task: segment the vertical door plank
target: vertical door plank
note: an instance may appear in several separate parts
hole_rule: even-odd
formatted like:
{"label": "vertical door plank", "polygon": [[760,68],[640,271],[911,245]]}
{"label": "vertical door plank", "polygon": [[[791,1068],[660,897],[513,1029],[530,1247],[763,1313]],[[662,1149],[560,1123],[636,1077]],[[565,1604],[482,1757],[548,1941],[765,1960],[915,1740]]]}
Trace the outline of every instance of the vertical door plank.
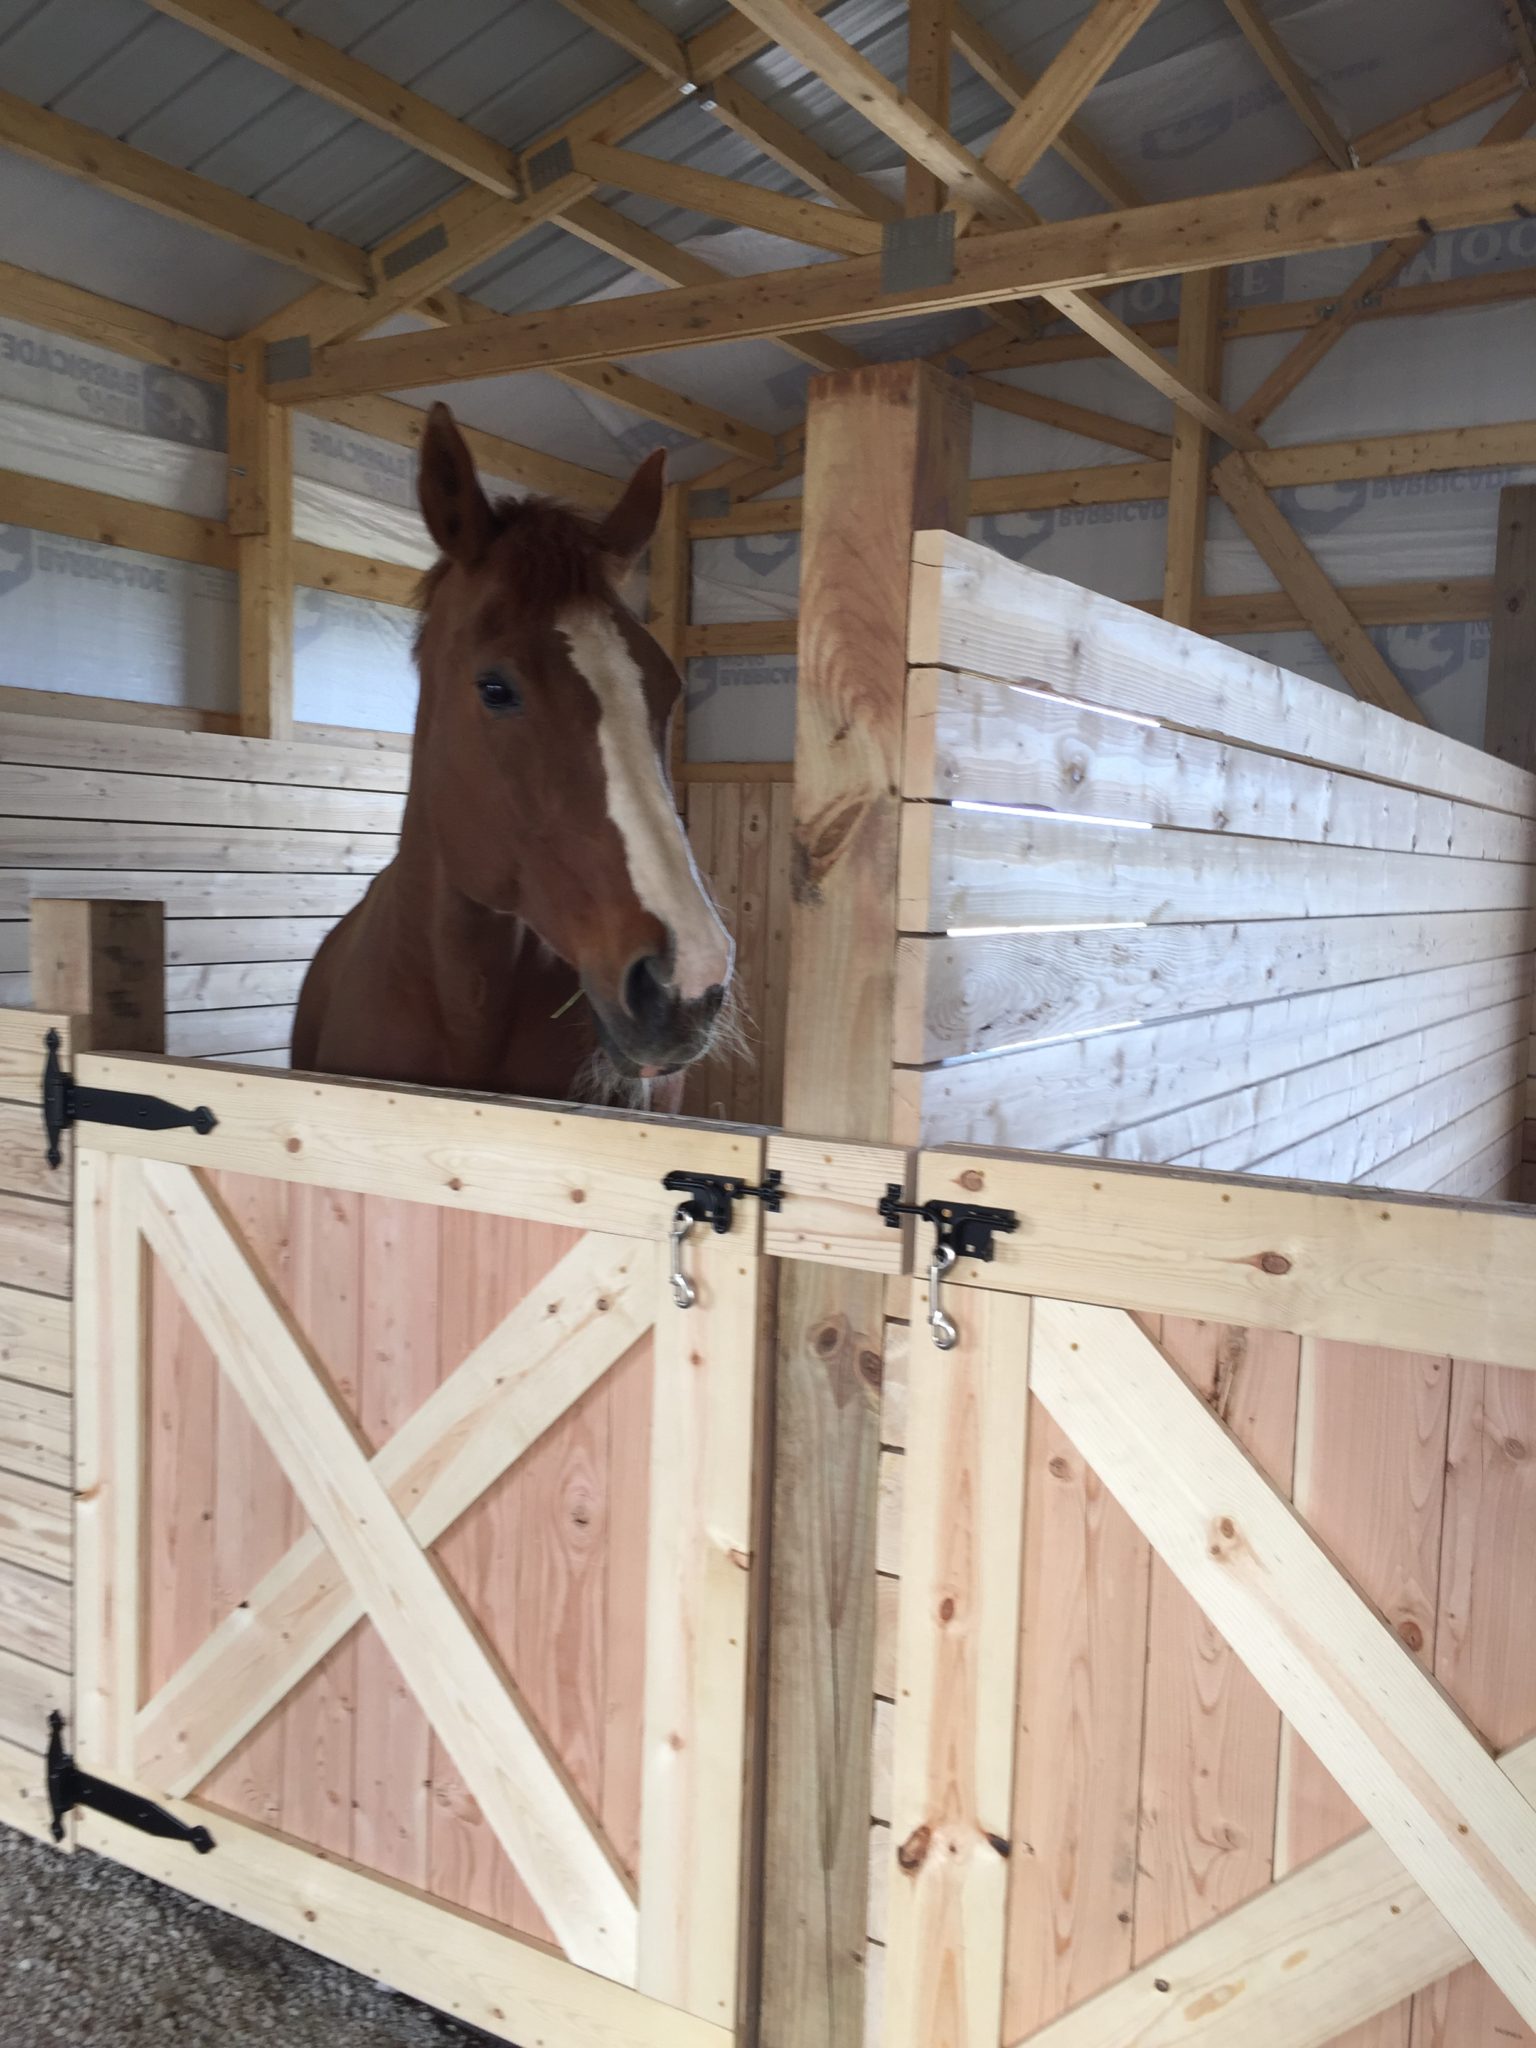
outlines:
{"label": "vertical door plank", "polygon": [[[1437,1678],[1497,1752],[1536,1730],[1536,1628],[1532,1627],[1529,1559],[1536,1553],[1536,1374],[1456,1359],[1453,1369],[1435,1670]],[[1415,1999],[1413,2048],[1521,2048],[1536,2036],[1481,1968],[1470,1965]]]}
{"label": "vertical door plank", "polygon": [[1032,1402],[1030,1416],[1016,1767],[1003,2039],[1015,2042],[1123,1975],[1131,1965],[1151,1550],[1140,1533],[1048,1413]]}
{"label": "vertical door plank", "polygon": [[927,1284],[913,1283],[905,1484],[902,1518],[900,1617],[885,1988],[887,2048],[997,2048],[1002,2022],[1027,1450],[1030,1300],[968,1293],[959,1311],[960,1339],[949,1353],[936,1350],[926,1332]]}
{"label": "vertical door plank", "polygon": [[133,1723],[138,1705],[142,1662],[141,1501],[144,1446],[144,1290],[146,1258],[139,1232],[140,1170],[137,1161],[106,1157],[80,1146],[76,1154],[76,1426],[75,1603],[76,1621],[75,1749],[83,1765],[102,1774],[134,1774]]}
{"label": "vertical door plank", "polygon": [[620,1865],[632,1879],[639,1876],[642,1809],[643,1715],[646,1657],[644,1621],[648,1567],[652,1440],[653,1336],[648,1332],[608,1375],[609,1479],[604,1677],[605,1707],[601,1824]]}
{"label": "vertical door plank", "polygon": [[640,1868],[640,1990],[729,2030],[736,2025],[739,1923],[748,1788],[743,1778],[750,1637],[754,1603],[754,1507],[762,1262],[752,1245],[757,1218],[740,1213],[729,1236],[696,1230],[689,1246],[690,1271],[700,1298],[685,1312],[671,1300],[665,1257],[657,1255],[649,1550],[645,1613],[646,1655]]}
{"label": "vertical door plank", "polygon": [[784,1070],[791,904],[794,785],[780,782],[770,786],[770,840],[763,1007],[759,1023],[762,1070],[761,1113],[763,1123],[776,1126],[783,1123]]}
{"label": "vertical door plank", "polygon": [[[284,1752],[283,1830],[327,1852],[350,1857],[352,1847],[353,1729],[357,1667],[355,1630],[329,1653],[295,1692],[283,1710]],[[291,1311],[347,1411],[356,1418],[361,1325],[361,1197],[325,1188],[297,1186],[292,1191]]]}
{"label": "vertical door plank", "polygon": [[770,784],[747,781],[740,785],[737,919],[738,977],[746,1021],[745,1046],[736,1059],[736,1085],[733,1092],[732,1117],[738,1121],[753,1123],[764,1120],[762,1070],[766,977],[766,952],[769,906]]}
{"label": "vertical door plank", "polygon": [[159,1690],[206,1637],[215,1620],[213,1510],[216,1488],[218,1370],[214,1357],[158,1261],[150,1257],[147,1268],[145,1459],[142,1554],[145,1574],[143,1674],[146,1698]]}
{"label": "vertical door plank", "polygon": [[[717,783],[696,780],[686,786],[686,810],[688,835],[695,863],[712,895],[716,895],[714,883],[714,826]],[[684,1079],[683,1112],[691,1117],[709,1116],[709,1061],[700,1061],[689,1068]]]}
{"label": "vertical door plank", "polygon": [[[362,1221],[362,1308],[358,1420],[371,1451],[377,1452],[438,1384],[439,1239],[436,1212],[426,1206],[375,1196],[364,1199]],[[424,1891],[429,1876],[429,1791],[432,1734],[424,1714],[371,1623],[365,1622],[356,1634],[353,1861]]]}
{"label": "vertical door plank", "polygon": [[[213,1538],[216,1613],[222,1618],[244,1599],[305,1529],[306,1521],[287,1481],[238,1394],[221,1380],[219,1389],[217,1463]],[[275,1828],[282,1817],[285,1745],[280,1710],[253,1731],[206,1781],[200,1793],[215,1805]],[[285,1300],[291,1296],[291,1185],[257,1176],[225,1173],[216,1177],[217,1188],[246,1246]]]}
{"label": "vertical door plank", "polygon": [[[1451,1372],[1450,1360],[1311,1338],[1302,1347],[1294,1501],[1298,1513],[1427,1669],[1433,1662]],[[1276,1846],[1276,1877],[1282,1876],[1365,1827],[1363,1817],[1288,1724],[1282,1732],[1280,1810]],[[1411,2001],[1404,2001],[1339,2038],[1333,2048],[1409,2048]]]}
{"label": "vertical door plank", "polygon": [[[1142,1794],[1133,1958],[1139,1963],[1250,1897],[1271,1880],[1276,1810],[1280,1717],[1273,1703],[1161,1560],[1152,1559]],[[1287,1333],[1163,1318],[1162,1349],[1281,1492],[1291,1489],[1300,1342]]]}

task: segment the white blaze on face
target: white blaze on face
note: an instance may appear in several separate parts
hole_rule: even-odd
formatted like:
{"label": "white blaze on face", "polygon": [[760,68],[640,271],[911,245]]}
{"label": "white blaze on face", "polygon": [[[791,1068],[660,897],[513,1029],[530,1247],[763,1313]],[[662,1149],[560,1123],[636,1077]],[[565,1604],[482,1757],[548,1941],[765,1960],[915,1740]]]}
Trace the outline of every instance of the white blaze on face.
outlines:
{"label": "white blaze on face", "polygon": [[702,885],[656,751],[641,671],[612,618],[599,604],[571,606],[560,625],[574,665],[592,690],[599,706],[598,742],[606,779],[608,811],[624,845],[631,882],[642,905],[672,933],[675,945],[675,982],[680,995],[690,1001],[729,980],[733,945]]}

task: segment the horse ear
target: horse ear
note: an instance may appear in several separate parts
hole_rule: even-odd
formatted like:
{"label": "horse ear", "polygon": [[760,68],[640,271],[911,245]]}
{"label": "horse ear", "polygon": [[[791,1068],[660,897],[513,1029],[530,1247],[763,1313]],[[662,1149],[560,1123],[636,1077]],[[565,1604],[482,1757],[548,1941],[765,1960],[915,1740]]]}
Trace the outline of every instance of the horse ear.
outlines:
{"label": "horse ear", "polygon": [[666,450],[658,448],[645,458],[634,473],[621,496],[600,525],[597,536],[604,552],[614,560],[621,573],[632,567],[649,544],[660,518],[665,487]]}
{"label": "horse ear", "polygon": [[476,476],[473,459],[448,407],[439,401],[431,407],[421,439],[418,484],[419,503],[427,528],[442,552],[468,569],[475,567],[484,556],[496,529],[493,512]]}

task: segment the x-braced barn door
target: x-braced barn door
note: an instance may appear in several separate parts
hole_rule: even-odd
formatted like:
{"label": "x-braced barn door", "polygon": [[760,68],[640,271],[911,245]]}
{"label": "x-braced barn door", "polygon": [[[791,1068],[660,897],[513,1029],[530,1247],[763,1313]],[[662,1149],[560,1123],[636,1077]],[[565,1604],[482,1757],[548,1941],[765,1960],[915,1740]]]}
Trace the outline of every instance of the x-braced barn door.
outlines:
{"label": "x-braced barn door", "polygon": [[1324,2048],[1502,2048],[1536,2029],[1536,1661],[1529,1592],[1536,1538],[1536,1212],[979,1150],[921,1156],[919,1201],[978,1200],[1013,1213],[990,1264],[961,1260],[943,1284],[956,1347],[930,1342],[926,1284],[914,1281],[901,1500],[899,1619],[887,1840],[882,2048]]}
{"label": "x-braced barn door", "polygon": [[760,1221],[755,1201],[737,1201],[728,1234],[695,1228],[682,1253],[698,1301],[681,1309],[669,1285],[670,1170],[760,1179],[761,1140],[722,1130],[136,1059],[81,1059],[77,1079],[213,1111],[211,1134],[83,1126],[78,1134],[79,1258],[78,1764],[211,1831],[209,1855],[82,1810],[79,1840],[512,2039],[554,2048],[725,2048],[738,2031],[757,1404]]}

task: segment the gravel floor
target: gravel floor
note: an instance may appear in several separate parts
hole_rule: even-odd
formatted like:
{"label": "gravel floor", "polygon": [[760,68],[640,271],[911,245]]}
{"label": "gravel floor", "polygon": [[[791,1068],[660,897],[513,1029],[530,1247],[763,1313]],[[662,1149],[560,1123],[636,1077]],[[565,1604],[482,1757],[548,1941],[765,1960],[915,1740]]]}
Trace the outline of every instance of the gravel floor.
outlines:
{"label": "gravel floor", "polygon": [[166,2048],[237,2048],[279,2042],[299,2048],[445,2048],[445,2044],[483,2042],[488,2038],[332,1964],[88,1853],[67,1858],[0,1826],[0,2040],[6,2048],[118,2048],[141,2043]]}

